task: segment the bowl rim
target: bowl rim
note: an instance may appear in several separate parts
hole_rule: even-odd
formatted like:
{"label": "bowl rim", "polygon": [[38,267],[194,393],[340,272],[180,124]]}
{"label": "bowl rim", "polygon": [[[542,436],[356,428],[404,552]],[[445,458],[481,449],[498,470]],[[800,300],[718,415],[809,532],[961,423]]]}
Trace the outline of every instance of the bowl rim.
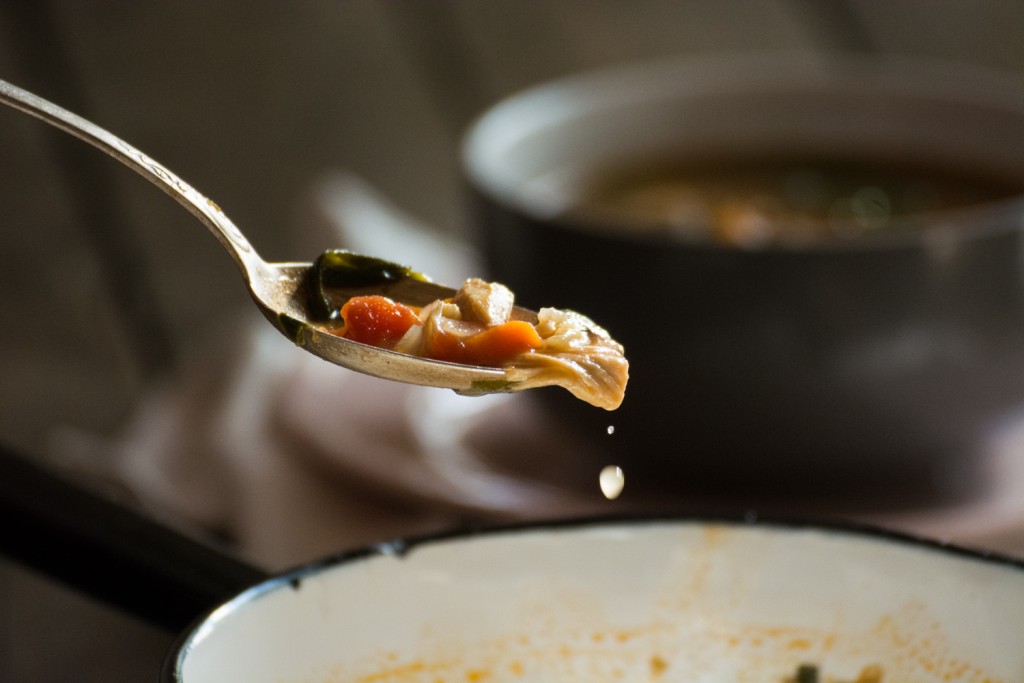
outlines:
{"label": "bowl rim", "polygon": [[[892,221],[896,229],[844,239],[820,239],[798,242],[774,241],[751,248],[707,240],[666,240],[642,231],[619,230],[615,220],[548,212],[496,177],[487,149],[502,146],[502,137],[515,139],[525,131],[537,131],[589,112],[637,105],[639,95],[647,103],[710,94],[741,94],[748,85],[768,93],[787,88],[811,88],[853,82],[857,88],[888,89],[910,96],[939,97],[947,101],[979,102],[1024,116],[1024,88],[1017,73],[952,60],[895,55],[861,55],[834,52],[823,57],[792,51],[770,51],[719,55],[688,55],[639,60],[586,70],[540,82],[499,99],[475,117],[465,131],[460,142],[460,171],[471,193],[520,218],[555,229],[594,235],[613,242],[649,244],[662,248],[667,244],[694,250],[737,252],[857,252],[866,250],[919,248],[943,229],[915,230],[913,223],[935,214],[921,213]],[[991,235],[1024,231],[1024,191],[1020,195],[941,212],[944,222],[953,228],[954,244]],[[518,118],[524,120],[515,133],[501,132],[505,121]],[[1003,218],[1002,223],[985,219],[993,214]],[[941,235],[939,249],[949,241]],[[669,86],[665,89],[651,88],[652,84]]]}
{"label": "bowl rim", "polygon": [[454,541],[471,542],[475,539],[549,530],[583,530],[597,528],[700,525],[792,531],[815,531],[830,535],[851,536],[884,544],[931,551],[950,558],[959,558],[1006,568],[1024,573],[1024,558],[865,522],[850,520],[819,520],[759,515],[751,510],[740,514],[683,514],[679,515],[632,513],[545,519],[498,524],[475,525],[404,537],[342,551],[286,570],[243,590],[200,616],[175,639],[165,658],[159,680],[169,683],[184,683],[181,673],[191,651],[204,636],[216,627],[217,622],[244,608],[261,597],[285,588],[296,588],[308,577],[362,561],[389,556],[403,557],[421,547]]}

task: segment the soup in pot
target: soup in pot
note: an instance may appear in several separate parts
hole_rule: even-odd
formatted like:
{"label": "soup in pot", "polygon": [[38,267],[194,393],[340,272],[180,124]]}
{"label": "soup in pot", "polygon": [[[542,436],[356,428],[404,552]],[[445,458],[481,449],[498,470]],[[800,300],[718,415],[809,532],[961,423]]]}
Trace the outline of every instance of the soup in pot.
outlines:
{"label": "soup in pot", "polygon": [[591,221],[620,224],[684,240],[713,241],[731,245],[753,247],[775,243],[804,243],[830,239],[847,239],[914,224],[901,219],[996,202],[1024,194],[1024,187],[1004,179],[960,169],[891,162],[764,158],[741,161],[721,159],[687,164],[645,164],[623,171],[598,174],[587,182],[570,214]]}

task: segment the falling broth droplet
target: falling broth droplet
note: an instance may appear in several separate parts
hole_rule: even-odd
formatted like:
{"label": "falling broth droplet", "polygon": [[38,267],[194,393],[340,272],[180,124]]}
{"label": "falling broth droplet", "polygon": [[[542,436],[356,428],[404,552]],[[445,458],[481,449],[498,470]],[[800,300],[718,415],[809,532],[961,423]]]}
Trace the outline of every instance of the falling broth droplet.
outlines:
{"label": "falling broth droplet", "polygon": [[615,426],[610,424],[607,428],[607,434],[611,435],[614,434],[615,430]]}
{"label": "falling broth droplet", "polygon": [[602,469],[599,476],[599,482],[602,493],[607,499],[612,500],[616,499],[621,493],[624,487],[624,474],[621,468],[613,465],[609,465]]}

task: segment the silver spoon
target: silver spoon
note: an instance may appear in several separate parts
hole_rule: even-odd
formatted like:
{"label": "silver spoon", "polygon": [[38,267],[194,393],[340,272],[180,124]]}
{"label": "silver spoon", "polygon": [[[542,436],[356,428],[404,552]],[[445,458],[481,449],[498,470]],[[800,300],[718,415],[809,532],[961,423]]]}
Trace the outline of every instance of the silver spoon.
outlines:
{"label": "silver spoon", "polygon": [[[231,255],[239,268],[257,305],[273,325],[300,347],[332,363],[376,377],[414,384],[452,389],[460,393],[475,394],[516,390],[516,381],[503,369],[463,365],[421,358],[359,343],[327,332],[328,323],[311,311],[308,291],[310,275],[316,273],[312,263],[271,263],[262,259],[243,234],[216,204],[147,155],[104,129],[38,96],[0,80],[0,102],[35,117],[88,143],[118,160],[167,193],[206,226]],[[415,273],[378,259],[352,254],[354,263],[376,263],[390,269],[392,277],[381,283],[362,287],[358,293],[381,293],[405,304],[420,305],[455,294],[453,289],[432,283]],[[536,322],[535,312],[517,308],[513,317]]]}

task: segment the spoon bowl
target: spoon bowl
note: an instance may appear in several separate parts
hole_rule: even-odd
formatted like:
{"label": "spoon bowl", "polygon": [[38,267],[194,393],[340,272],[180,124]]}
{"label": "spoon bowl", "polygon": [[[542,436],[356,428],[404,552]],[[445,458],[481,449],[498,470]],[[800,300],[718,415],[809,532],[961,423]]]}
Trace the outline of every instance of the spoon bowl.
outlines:
{"label": "spoon bowl", "polygon": [[[218,205],[146,154],[97,125],[44,99],[4,81],[0,81],[0,102],[65,131],[113,157],[164,191],[202,222],[234,259],[257,306],[274,326],[301,348],[339,366],[384,379],[450,389],[463,394],[478,394],[517,390],[518,380],[505,369],[458,364],[422,358],[356,342],[331,333],[330,327],[311,312],[309,286],[314,267],[313,263],[278,263],[265,261]],[[456,290],[434,283],[415,274],[401,276],[383,284],[360,288],[359,294],[383,294],[401,303],[419,306],[454,294]],[[536,313],[518,307],[514,315],[519,319],[536,321]],[[358,292],[337,292],[337,296],[352,296]]]}
{"label": "spoon bowl", "polygon": [[[250,293],[260,310],[275,327],[300,347],[332,363],[376,377],[413,384],[451,389],[463,394],[471,395],[516,390],[516,381],[503,369],[459,364],[428,359],[356,342],[333,333],[310,312],[309,301],[310,276],[314,268],[312,263],[269,263],[262,260],[255,264],[258,274],[247,277]],[[354,295],[381,294],[407,305],[421,306],[435,300],[455,296],[456,289],[413,277],[403,277],[392,282],[337,293],[343,299]],[[535,321],[536,313],[516,306],[514,318]]]}

